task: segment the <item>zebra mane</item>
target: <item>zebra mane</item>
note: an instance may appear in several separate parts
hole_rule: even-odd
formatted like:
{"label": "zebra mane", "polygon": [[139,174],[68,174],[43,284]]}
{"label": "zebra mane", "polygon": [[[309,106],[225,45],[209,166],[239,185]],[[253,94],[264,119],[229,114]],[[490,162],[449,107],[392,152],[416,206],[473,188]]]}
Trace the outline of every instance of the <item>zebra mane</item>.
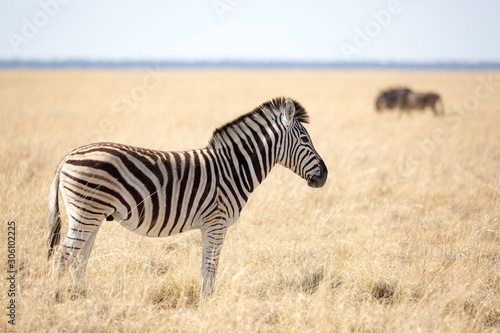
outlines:
{"label": "zebra mane", "polygon": [[[223,134],[228,133],[235,132],[235,129],[240,128],[250,120],[260,122],[265,116],[265,119],[271,119],[275,120],[281,113],[284,108],[287,98],[283,97],[277,97],[260,105],[253,110],[218,128],[214,131],[211,140],[209,141],[208,148],[215,148],[224,142]],[[309,115],[302,105],[295,100],[291,99],[295,107],[295,113],[294,118],[301,123],[309,123]]]}

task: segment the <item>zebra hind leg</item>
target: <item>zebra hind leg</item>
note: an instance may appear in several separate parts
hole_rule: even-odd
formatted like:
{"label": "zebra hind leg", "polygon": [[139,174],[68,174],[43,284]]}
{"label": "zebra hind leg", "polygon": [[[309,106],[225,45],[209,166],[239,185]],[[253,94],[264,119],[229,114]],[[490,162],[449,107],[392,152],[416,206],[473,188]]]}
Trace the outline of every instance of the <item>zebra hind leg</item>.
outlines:
{"label": "zebra hind leg", "polygon": [[76,282],[76,288],[80,289],[85,273],[89,256],[91,252],[94,240],[101,223],[93,218],[91,220],[80,217],[76,219],[71,215],[75,213],[68,212],[69,223],[67,235],[60,247],[60,256],[54,256],[53,266],[55,272],[57,271],[59,279],[63,276],[65,271],[69,268],[71,272],[71,276],[74,282]]}

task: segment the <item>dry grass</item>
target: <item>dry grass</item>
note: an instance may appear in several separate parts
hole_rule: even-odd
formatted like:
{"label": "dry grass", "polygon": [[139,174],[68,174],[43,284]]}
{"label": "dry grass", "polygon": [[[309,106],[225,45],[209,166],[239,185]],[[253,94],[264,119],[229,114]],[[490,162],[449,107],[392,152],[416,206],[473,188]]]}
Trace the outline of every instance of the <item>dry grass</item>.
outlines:
{"label": "dry grass", "polygon": [[[1,268],[6,273],[7,221],[17,222],[17,331],[22,332],[42,331],[137,332],[175,331],[180,332],[303,332],[399,332],[403,331],[472,332],[500,330],[500,177],[500,85],[472,109],[457,113],[456,105],[471,102],[482,76],[500,82],[499,73],[307,71],[165,71],[159,85],[147,92],[128,113],[115,112],[114,103],[124,94],[137,93],[148,72],[6,71],[0,73],[0,215],[3,222]],[[99,232],[90,260],[84,291],[76,296],[69,289],[60,303],[51,296],[55,288],[50,276],[51,266],[46,260],[48,223],[46,203],[50,182],[59,160],[73,148],[98,139],[166,150],[180,150],[205,146],[214,128],[280,94],[299,100],[311,114],[310,135],[329,168],[329,179],[323,189],[313,190],[289,171],[278,166],[252,196],[239,222],[230,229],[223,251],[215,295],[200,306],[200,236],[197,231],[164,239],[145,238],[126,231],[114,223],[106,223]],[[417,90],[434,89],[442,94],[448,114],[444,117],[433,117],[429,111],[403,117],[392,113],[376,114],[373,104],[378,89],[405,84]],[[2,276],[0,302],[3,309],[7,306],[6,280]],[[0,328],[12,329],[3,313]]]}

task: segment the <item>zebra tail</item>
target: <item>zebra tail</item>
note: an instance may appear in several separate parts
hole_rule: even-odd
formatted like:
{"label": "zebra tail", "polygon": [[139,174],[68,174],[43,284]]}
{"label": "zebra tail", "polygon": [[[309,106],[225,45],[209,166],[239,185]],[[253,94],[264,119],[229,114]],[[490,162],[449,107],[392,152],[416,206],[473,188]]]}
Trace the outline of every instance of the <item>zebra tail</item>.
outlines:
{"label": "zebra tail", "polygon": [[60,173],[64,160],[59,164],[59,165],[54,176],[50,189],[49,200],[49,211],[50,215],[49,219],[50,227],[50,231],[48,239],[48,259],[50,259],[54,252],[54,248],[60,243],[61,220],[58,199],[58,192],[60,177]]}

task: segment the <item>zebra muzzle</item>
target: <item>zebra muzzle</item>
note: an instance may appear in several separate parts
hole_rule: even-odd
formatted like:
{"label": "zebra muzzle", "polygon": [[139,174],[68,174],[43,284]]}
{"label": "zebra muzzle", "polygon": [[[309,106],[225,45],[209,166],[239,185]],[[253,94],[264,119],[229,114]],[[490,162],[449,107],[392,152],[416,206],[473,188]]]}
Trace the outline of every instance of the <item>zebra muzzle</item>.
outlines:
{"label": "zebra muzzle", "polygon": [[307,183],[309,187],[316,188],[321,188],[326,182],[328,174],[328,171],[326,166],[324,162],[320,158],[319,163],[319,167],[320,171],[314,175],[310,177],[307,178]]}

